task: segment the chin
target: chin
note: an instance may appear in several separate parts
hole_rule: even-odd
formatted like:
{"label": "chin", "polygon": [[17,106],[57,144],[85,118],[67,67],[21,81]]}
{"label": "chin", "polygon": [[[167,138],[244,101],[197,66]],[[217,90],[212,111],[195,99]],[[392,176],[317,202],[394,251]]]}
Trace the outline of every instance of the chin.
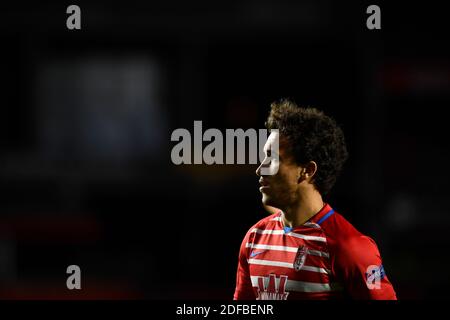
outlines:
{"label": "chin", "polygon": [[268,206],[276,207],[276,205],[272,198],[269,196],[265,194],[263,194],[262,201],[263,205]]}

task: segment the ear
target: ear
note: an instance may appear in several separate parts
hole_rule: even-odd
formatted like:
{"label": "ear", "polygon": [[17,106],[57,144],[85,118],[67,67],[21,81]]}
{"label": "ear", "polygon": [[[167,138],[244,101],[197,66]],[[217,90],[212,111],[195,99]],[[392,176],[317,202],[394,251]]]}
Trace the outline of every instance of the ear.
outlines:
{"label": "ear", "polygon": [[310,180],[311,181],[316,172],[318,167],[316,162],[314,161],[309,161],[305,166],[304,168],[305,172],[305,178]]}
{"label": "ear", "polygon": [[317,171],[317,163],[313,161],[310,161],[300,168],[299,166],[298,177],[298,181],[301,182],[305,180],[306,180],[309,182],[310,182]]}

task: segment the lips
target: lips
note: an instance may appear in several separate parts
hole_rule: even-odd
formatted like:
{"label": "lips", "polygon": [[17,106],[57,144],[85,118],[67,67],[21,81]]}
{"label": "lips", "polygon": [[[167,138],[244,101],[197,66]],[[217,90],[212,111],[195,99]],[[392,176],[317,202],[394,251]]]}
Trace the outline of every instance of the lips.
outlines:
{"label": "lips", "polygon": [[269,190],[269,185],[267,181],[266,181],[261,178],[259,181],[259,182],[261,186],[259,189],[261,193],[262,192],[263,192],[267,190],[268,188]]}
{"label": "lips", "polygon": [[268,182],[262,179],[262,178],[259,180],[259,184],[263,187],[267,187],[269,186]]}

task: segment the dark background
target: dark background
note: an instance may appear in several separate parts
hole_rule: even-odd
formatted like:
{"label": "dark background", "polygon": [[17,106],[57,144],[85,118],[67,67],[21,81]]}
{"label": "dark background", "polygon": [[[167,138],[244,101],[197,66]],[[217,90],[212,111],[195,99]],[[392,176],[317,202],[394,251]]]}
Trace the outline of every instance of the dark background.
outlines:
{"label": "dark background", "polygon": [[[283,97],[293,98],[298,104],[316,106],[336,118],[346,134],[350,158],[328,201],[358,229],[376,240],[384,260],[384,265],[400,299],[449,298],[448,257],[450,218],[446,205],[449,155],[446,112],[450,101],[450,73],[446,11],[439,4],[377,3],[381,8],[382,30],[366,29],[366,7],[373,3],[332,1],[226,1],[203,2],[170,0],[166,1],[75,2],[81,8],[82,30],[66,29],[67,3],[50,2],[2,4],[0,22],[0,99],[0,299],[138,298],[155,299],[232,299],[239,246],[247,229],[266,214],[261,205],[254,165],[173,165],[170,158],[172,130],[186,128],[193,133],[193,120],[203,120],[203,128],[262,128],[271,102]],[[82,269],[82,291],[66,289],[66,268],[73,263]]]}

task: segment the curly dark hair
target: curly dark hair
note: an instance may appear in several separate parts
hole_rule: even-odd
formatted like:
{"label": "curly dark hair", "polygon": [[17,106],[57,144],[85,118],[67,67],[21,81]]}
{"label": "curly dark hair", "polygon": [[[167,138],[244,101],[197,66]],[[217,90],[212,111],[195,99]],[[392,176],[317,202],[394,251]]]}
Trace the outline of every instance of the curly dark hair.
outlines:
{"label": "curly dark hair", "polygon": [[289,143],[295,162],[300,165],[313,161],[317,162],[317,170],[312,181],[317,190],[323,195],[327,194],[330,191],[342,169],[343,165],[347,159],[348,155],[343,132],[333,119],[326,115],[321,111],[315,108],[309,107],[306,108],[298,107],[296,103],[288,99],[284,99],[272,103],[270,113],[265,124],[267,129],[278,129],[281,137],[285,137]]}

